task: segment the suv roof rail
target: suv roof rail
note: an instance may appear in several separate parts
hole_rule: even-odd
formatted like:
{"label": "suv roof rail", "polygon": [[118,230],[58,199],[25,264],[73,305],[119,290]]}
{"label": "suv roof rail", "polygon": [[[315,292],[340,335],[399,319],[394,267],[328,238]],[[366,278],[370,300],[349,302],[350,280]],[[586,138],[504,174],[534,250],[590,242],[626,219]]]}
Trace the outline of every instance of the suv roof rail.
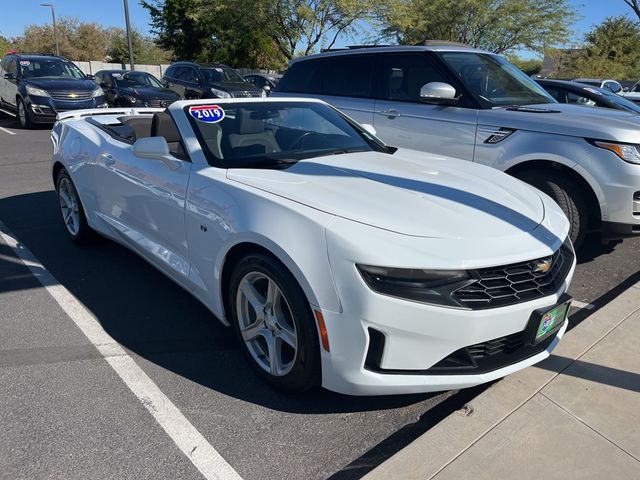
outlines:
{"label": "suv roof rail", "polygon": [[457,46],[461,47],[474,48],[469,45],[459,42],[443,40],[432,39],[428,39],[414,44],[414,46]]}
{"label": "suv roof rail", "polygon": [[34,52],[26,52],[14,51],[12,54],[19,56],[45,56],[58,58],[65,59],[66,61],[66,57],[52,53]]}
{"label": "suv roof rail", "polygon": [[337,48],[333,48],[321,49],[321,53],[329,52],[334,51],[340,51],[371,48],[383,47],[387,47],[392,46],[387,44],[362,44],[360,45],[351,45],[343,47]]}

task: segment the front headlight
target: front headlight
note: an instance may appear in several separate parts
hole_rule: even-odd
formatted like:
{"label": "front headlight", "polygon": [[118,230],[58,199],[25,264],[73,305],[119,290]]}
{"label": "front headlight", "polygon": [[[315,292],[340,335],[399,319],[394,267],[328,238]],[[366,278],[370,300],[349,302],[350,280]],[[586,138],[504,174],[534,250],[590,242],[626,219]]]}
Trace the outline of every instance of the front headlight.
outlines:
{"label": "front headlight", "polygon": [[104,92],[102,88],[100,87],[96,87],[92,92],[92,96],[93,98],[101,96],[105,95],[104,94]]}
{"label": "front headlight", "polygon": [[619,157],[625,161],[636,164],[640,164],[640,153],[637,145],[630,144],[626,144],[602,141],[592,141],[591,143],[596,146],[610,151],[614,153]]}
{"label": "front headlight", "polygon": [[365,282],[375,292],[395,297],[432,304],[450,306],[460,306],[452,297],[452,292],[469,283],[470,277],[467,271],[461,270],[436,270],[392,268],[372,266],[356,264],[357,268]]}
{"label": "front headlight", "polygon": [[26,93],[29,95],[44,97],[49,97],[49,95],[45,90],[37,88],[27,85],[26,88]]}
{"label": "front headlight", "polygon": [[214,88],[210,88],[211,92],[219,98],[231,98],[231,95],[227,92]]}

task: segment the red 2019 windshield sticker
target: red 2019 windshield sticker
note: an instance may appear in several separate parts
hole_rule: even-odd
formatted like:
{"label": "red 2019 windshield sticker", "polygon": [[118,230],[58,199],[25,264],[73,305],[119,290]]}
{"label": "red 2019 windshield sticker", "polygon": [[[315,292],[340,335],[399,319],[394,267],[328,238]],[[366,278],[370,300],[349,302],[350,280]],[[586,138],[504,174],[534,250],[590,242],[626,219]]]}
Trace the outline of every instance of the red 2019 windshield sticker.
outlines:
{"label": "red 2019 windshield sticker", "polygon": [[189,114],[194,118],[199,121],[210,123],[215,123],[219,122],[224,119],[225,115],[224,110],[220,106],[216,105],[198,105],[189,107]]}

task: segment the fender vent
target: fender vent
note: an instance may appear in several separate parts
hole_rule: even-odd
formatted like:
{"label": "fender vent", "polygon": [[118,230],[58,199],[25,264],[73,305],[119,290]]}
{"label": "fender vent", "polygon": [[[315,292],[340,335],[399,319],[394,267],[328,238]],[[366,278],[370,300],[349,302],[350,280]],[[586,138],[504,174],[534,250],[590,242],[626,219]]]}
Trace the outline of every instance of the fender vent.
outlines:
{"label": "fender vent", "polygon": [[479,141],[486,144],[495,144],[499,143],[511,135],[516,130],[503,127],[479,126],[477,136]]}

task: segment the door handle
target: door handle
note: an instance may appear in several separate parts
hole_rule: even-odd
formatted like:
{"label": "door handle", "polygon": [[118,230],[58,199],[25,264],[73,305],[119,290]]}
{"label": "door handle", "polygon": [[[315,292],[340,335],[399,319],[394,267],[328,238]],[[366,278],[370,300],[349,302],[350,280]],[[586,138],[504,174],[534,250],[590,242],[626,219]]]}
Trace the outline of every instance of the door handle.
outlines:
{"label": "door handle", "polygon": [[107,153],[102,153],[101,156],[106,166],[111,166],[115,164],[115,160],[112,155]]}
{"label": "door handle", "polygon": [[390,119],[392,119],[396,118],[400,116],[400,114],[397,110],[393,109],[389,109],[378,112],[378,113],[385,116]]}

